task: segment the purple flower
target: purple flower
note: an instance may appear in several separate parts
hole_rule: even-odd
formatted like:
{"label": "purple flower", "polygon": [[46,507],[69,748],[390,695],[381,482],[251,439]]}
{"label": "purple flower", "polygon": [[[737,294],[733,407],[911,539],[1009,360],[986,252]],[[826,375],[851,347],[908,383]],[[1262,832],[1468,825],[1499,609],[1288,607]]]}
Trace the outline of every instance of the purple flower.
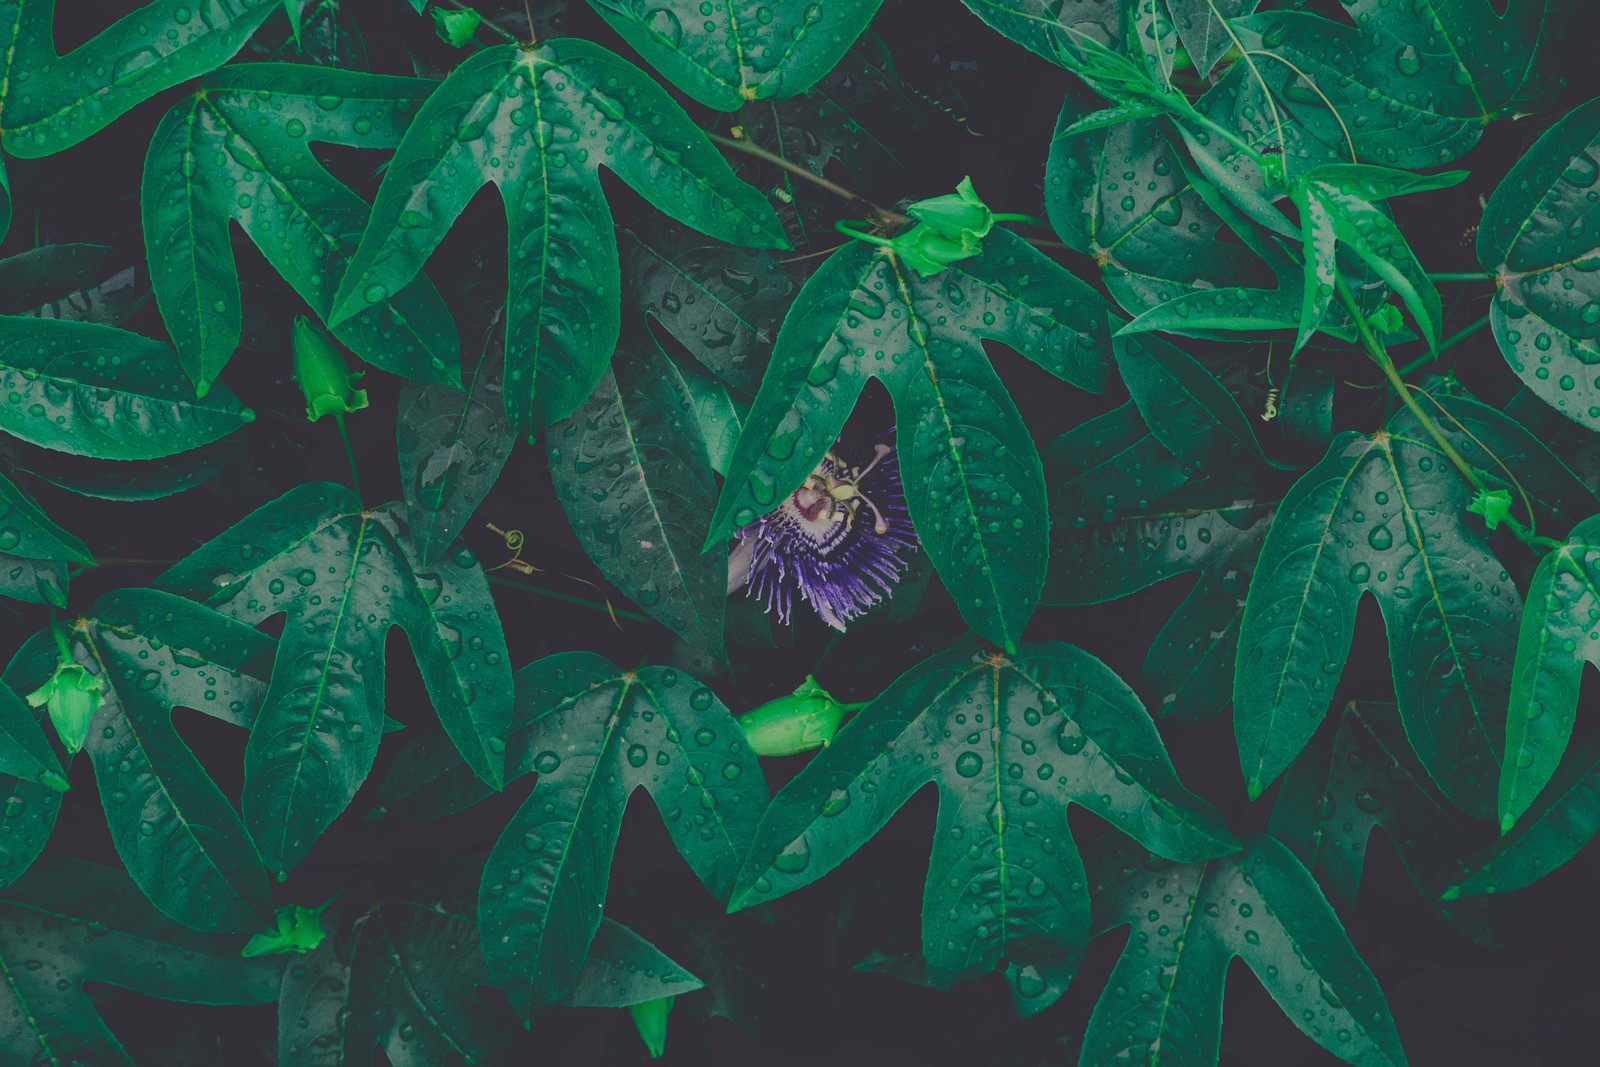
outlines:
{"label": "purple flower", "polygon": [[917,542],[906,507],[894,448],[877,443],[872,458],[863,466],[852,466],[839,454],[837,442],[805,483],[773,511],[736,531],[737,541],[729,557],[729,594],[748,584],[748,593],[763,597],[768,613],[775,609],[781,622],[788,623],[796,589],[829,625],[843,632],[847,622],[887,597],[907,565],[903,557]]}

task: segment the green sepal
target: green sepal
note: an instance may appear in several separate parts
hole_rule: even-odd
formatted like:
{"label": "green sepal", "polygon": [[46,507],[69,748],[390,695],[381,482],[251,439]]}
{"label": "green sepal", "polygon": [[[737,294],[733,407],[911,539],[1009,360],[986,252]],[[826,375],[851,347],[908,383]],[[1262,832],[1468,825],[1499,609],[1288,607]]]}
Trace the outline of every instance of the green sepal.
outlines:
{"label": "green sepal", "polygon": [[973,256],[979,251],[979,242],[973,238],[951,238],[926,225],[920,224],[896,236],[890,244],[898,259],[917,272],[920,277],[926,278],[941,272],[950,264]]}
{"label": "green sepal", "polygon": [[906,214],[945,237],[962,242],[964,246],[985,236],[994,224],[993,213],[976,194],[970,177],[964,177],[958,185],[956,192],[919,201],[906,208]]}
{"label": "green sepal", "polygon": [[629,1006],[628,1010],[638,1033],[646,1048],[651,1059],[658,1059],[664,1054],[667,1032],[668,1017],[675,998],[671,996],[665,996]]}
{"label": "green sepal", "polygon": [[436,8],[431,13],[435,21],[435,30],[439,38],[455,48],[462,48],[471,41],[482,19],[481,14],[473,9],[452,10]]}
{"label": "green sepal", "polygon": [[[58,736],[70,754],[82,749],[91,719],[102,703],[103,691],[101,681],[80,665],[64,660],[58,663],[54,673],[43,685],[25,696],[27,703],[34,708],[45,706]],[[56,783],[45,783],[59,790]]]}
{"label": "green sepal", "polygon": [[365,408],[368,404],[366,390],[352,388],[362,372],[350,372],[348,366],[329,335],[305,317],[296,317],[292,333],[294,361],[294,377],[307,401],[307,420],[313,422],[328,414],[341,415]]}
{"label": "green sepal", "polygon": [[291,903],[276,910],[276,929],[252,935],[240,952],[241,956],[247,958],[275,954],[302,954],[317,949],[328,934],[322,923],[322,914],[332,902],[332,898],[315,909]]}
{"label": "green sepal", "polygon": [[841,704],[808,675],[804,682],[790,695],[772,700],[739,717],[738,721],[752,750],[759,756],[786,756],[828,746],[846,714],[853,706]]}
{"label": "green sepal", "polygon": [[1500,524],[1508,518],[1512,507],[1510,492],[1504,489],[1486,490],[1477,491],[1467,506],[1466,512],[1483,516],[1488,531],[1496,530]]}

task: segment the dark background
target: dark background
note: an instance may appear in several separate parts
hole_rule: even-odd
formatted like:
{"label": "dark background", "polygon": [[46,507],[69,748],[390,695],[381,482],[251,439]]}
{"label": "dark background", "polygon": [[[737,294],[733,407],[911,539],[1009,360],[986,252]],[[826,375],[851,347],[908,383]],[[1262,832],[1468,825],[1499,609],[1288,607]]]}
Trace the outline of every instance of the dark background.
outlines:
{"label": "dark background", "polygon": [[[758,1034],[705,1014],[709,993],[681,999],[670,1020],[667,1062],[710,1064],[1067,1064],[1124,937],[1120,929],[1096,942],[1071,990],[1049,1011],[1018,1022],[999,977],[945,995],[850,966],[917,925],[934,813],[934,793],[925,790],[834,875],[774,905],[774,924],[721,912],[679,860],[648,802],[631,805],[617,852],[608,909],[694,969],[690,953],[713,952],[731,977],[724,990]],[[1419,898],[1386,838],[1375,836],[1349,933],[1387,993],[1412,1064],[1514,1065],[1596,1063],[1585,1024],[1600,1011],[1600,935],[1593,922],[1600,854],[1594,845],[1525,897],[1536,932],[1525,943],[1488,951],[1451,932]],[[227,380],[260,415],[224,476],[179,497],[145,503],[100,502],[24,479],[52,517],[85,539],[102,565],[73,579],[71,608],[82,611],[108,589],[151,582],[167,565],[297,482],[347,479],[342,449],[331,423],[307,424],[289,368],[288,325],[301,309],[246,240],[235,241],[246,292],[246,346],[229,367]],[[861,190],[884,204],[947,192],[966,173],[995,210],[1041,214],[1044,155],[1070,77],[989,30],[955,0],[889,0],[874,25],[929,130],[905,185]],[[656,625],[612,621],[602,600],[628,608],[583,555],[556,500],[540,449],[521,445],[465,536],[489,566],[509,556],[485,522],[528,534],[522,557],[543,570],[496,594],[514,664],[577,647],[601,652],[623,665],[673,658],[672,638]],[[8,160],[18,214],[0,255],[15,255],[42,241],[113,244],[143,273],[137,193],[144,148],[177,90],[143,105],[77,148],[40,161]],[[737,648],[733,672],[713,685],[736,713],[793,688],[810,669],[844,701],[870,698],[905,668],[962,633],[960,617],[935,580],[908,623],[858,627],[841,639],[807,616],[773,648]],[[427,860],[430,849],[483,858],[530,782],[459,815],[417,826],[363,820],[372,790],[405,734],[385,744],[371,782],[280,893],[280,901],[317,902],[352,879]],[[1401,224],[1431,270],[1476,270],[1469,232],[1480,212],[1478,201],[1554,118],[1600,92],[1600,66],[1580,50],[1600,22],[1600,12],[1576,15],[1560,104],[1540,115],[1498,124],[1455,166],[1473,171],[1461,187],[1398,203]],[[275,1009],[194,1009],[106,989],[105,1016],[140,1064],[272,1063]],[[1185,577],[1106,606],[1040,609],[1028,635],[1081,644],[1130,679],[1190,581]],[[1338,1063],[1298,1033],[1240,964],[1230,973],[1221,1063],[1244,1067]],[[1275,789],[1252,805],[1246,800],[1227,716],[1188,731],[1162,729],[1183,782],[1220,807],[1236,832],[1264,829]],[[457,309],[477,309],[503,285],[504,221],[489,190],[476,199],[429,267]],[[559,1010],[540,1023],[529,1063],[632,1064],[644,1057],[624,1012]],[[351,0],[376,71],[414,74],[409,47],[440,72],[457,59],[400,0]],[[989,350],[1040,443],[1121,400],[1080,395],[1011,352]],[[349,420],[368,500],[400,496],[393,429],[397,382],[375,371],[366,377],[372,407]],[[116,863],[86,760],[77,760],[49,851]],[[1381,619],[1368,601],[1336,702],[1391,694]],[[244,735],[182,708],[177,725],[225,791],[238,800]],[[391,635],[387,711],[415,731],[437,729],[402,637]],[[1484,398],[1503,403],[1514,385],[1487,331],[1451,350],[1455,372]],[[66,52],[136,5],[125,0],[59,0],[56,44]],[[1352,350],[1336,407],[1339,426],[1372,429],[1383,414],[1359,386],[1377,381],[1376,370]],[[616,36],[582,4],[533,3],[536,22],[628,53]],[[44,610],[0,601],[0,656],[48,620]],[[331,148],[335,171],[370,198],[380,155]],[[1484,288],[1446,287],[1446,335],[1484,313]],[[606,181],[619,224],[651,213],[621,182]],[[774,790],[805,762],[798,756],[766,765]],[[520,3],[477,5],[520,31]],[[1092,263],[1068,252],[1052,253],[1085,280],[1098,283]],[[1080,843],[1105,827],[1075,808],[1070,818]],[[152,301],[128,326],[163,336]],[[725,130],[728,121],[683,100],[701,124]],[[461,318],[465,346],[486,319],[467,311]],[[539,595],[540,589],[592,601],[587,607]]]}

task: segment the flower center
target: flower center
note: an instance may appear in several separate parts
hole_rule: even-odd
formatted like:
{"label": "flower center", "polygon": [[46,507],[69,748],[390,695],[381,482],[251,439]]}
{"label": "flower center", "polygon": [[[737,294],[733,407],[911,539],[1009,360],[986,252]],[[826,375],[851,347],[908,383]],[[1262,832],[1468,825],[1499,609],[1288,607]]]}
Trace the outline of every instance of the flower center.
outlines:
{"label": "flower center", "polygon": [[792,512],[814,533],[820,533],[840,521],[845,522],[847,531],[852,527],[858,510],[864,505],[874,515],[874,532],[880,535],[888,533],[888,524],[881,511],[860,489],[859,482],[892,451],[889,445],[877,444],[873,460],[864,467],[846,468],[837,455],[829,452],[823,463],[789,499],[787,503]]}

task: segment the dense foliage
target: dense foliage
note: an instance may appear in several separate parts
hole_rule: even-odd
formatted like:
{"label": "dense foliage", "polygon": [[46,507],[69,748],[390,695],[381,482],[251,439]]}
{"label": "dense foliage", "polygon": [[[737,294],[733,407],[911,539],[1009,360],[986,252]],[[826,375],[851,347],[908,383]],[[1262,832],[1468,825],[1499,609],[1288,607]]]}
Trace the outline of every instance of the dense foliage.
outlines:
{"label": "dense foliage", "polygon": [[155,0],[0,0],[0,1065],[723,1062],[1276,1065],[1587,1062],[1584,1021],[1600,1002],[1590,915],[1600,814],[1600,728],[1581,696],[1584,665],[1600,659],[1600,73],[1573,49],[1600,20],[1565,0]]}

